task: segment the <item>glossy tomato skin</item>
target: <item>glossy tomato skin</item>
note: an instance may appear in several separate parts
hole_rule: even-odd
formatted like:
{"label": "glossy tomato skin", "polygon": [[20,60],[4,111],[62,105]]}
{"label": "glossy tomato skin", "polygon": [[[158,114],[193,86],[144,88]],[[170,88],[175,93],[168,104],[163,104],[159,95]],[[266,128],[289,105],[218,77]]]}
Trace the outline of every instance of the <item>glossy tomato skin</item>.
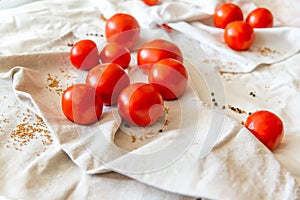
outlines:
{"label": "glossy tomato skin", "polygon": [[130,80],[127,74],[124,70],[123,68],[116,64],[112,63],[107,63],[105,64],[100,64],[89,71],[86,77],[86,84],[87,84],[95,88],[97,92],[101,97],[103,101],[104,105],[113,105],[117,104],[118,96],[122,90],[130,84]]}
{"label": "glossy tomato skin", "polygon": [[158,0],[143,0],[144,3],[150,6],[153,6],[158,4]]}
{"label": "glossy tomato skin", "polygon": [[119,96],[118,101],[118,110],[122,118],[128,122],[133,125],[142,126],[142,127],[150,125],[154,123],[162,116],[163,112],[163,108],[164,104],[162,96],[160,94],[153,85],[139,82],[131,84],[123,90]]}
{"label": "glossy tomato skin", "polygon": [[174,44],[171,42],[161,39],[154,39],[156,40],[149,41],[142,45],[138,51],[137,56],[137,61],[138,65],[144,72],[148,73],[154,64],[160,60],[168,58],[172,58],[177,60],[183,63],[183,59],[181,51],[178,46]]}
{"label": "glossy tomato skin", "polygon": [[221,4],[215,11],[213,18],[215,26],[219,28],[223,28],[224,29],[230,22],[237,21],[242,21],[243,19],[243,14],[241,8],[236,5],[232,3],[223,3],[225,4]]}
{"label": "glossy tomato skin", "polygon": [[114,63],[119,65],[124,69],[128,68],[129,62],[130,64],[131,56],[129,51],[127,48],[120,45],[116,43],[108,43],[101,51],[99,55],[101,63]]}
{"label": "glossy tomato skin", "polygon": [[279,145],[283,137],[284,133],[284,128],[283,123],[279,117],[273,113],[268,111],[262,110],[263,111],[258,111],[248,116],[248,117],[245,123],[245,127],[253,134],[268,148],[272,151]]}
{"label": "glossy tomato skin", "polygon": [[86,125],[91,124],[99,120],[102,114],[103,108],[103,103],[100,95],[96,93],[96,90],[92,87],[85,84],[76,84],[69,87],[63,93],[61,102],[62,104],[62,110],[65,116],[71,121],[82,125]]}
{"label": "glossy tomato skin", "polygon": [[224,32],[224,39],[226,43],[231,49],[239,51],[244,50],[246,50],[251,46],[255,39],[255,34],[253,28],[247,23],[243,21],[234,21],[236,22],[232,22],[227,25]]}
{"label": "glossy tomato skin", "polygon": [[78,69],[84,70],[88,70],[97,65],[98,63],[99,65],[99,59],[98,50],[96,44],[91,40],[80,40],[73,45],[70,52],[70,60],[73,66]]}
{"label": "glossy tomato skin", "polygon": [[162,96],[164,100],[171,100],[179,98],[184,92],[186,88],[188,81],[188,74],[183,64],[175,59],[168,58],[159,61],[153,66],[148,74],[148,81],[155,86]]}
{"label": "glossy tomato skin", "polygon": [[271,12],[268,9],[264,8],[258,8],[249,13],[249,14],[246,19],[246,22],[252,26],[254,28],[266,28],[273,27],[273,16]]}
{"label": "glossy tomato skin", "polygon": [[136,19],[130,15],[122,13],[117,13],[107,20],[105,27],[105,32],[106,40],[109,42],[114,42],[119,44],[129,49],[131,49],[138,43],[140,36],[140,27]]}

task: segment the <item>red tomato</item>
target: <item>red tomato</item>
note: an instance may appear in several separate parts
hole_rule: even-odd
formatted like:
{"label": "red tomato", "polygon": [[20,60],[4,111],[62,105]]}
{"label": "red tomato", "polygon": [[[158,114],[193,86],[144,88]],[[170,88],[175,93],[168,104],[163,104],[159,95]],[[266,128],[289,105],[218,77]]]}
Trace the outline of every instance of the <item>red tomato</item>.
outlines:
{"label": "red tomato", "polygon": [[91,69],[88,73],[86,77],[86,84],[87,84],[96,88],[97,92],[101,97],[103,101],[104,105],[115,105],[117,102],[118,96],[123,89],[130,84],[130,81],[128,76],[124,70],[123,68],[116,64],[112,63],[108,63],[106,64],[101,64]]}
{"label": "red tomato", "polygon": [[253,28],[265,28],[272,27],[273,25],[273,16],[271,12],[268,9],[264,8],[258,8],[249,13],[249,14],[246,19],[246,22],[250,24]]}
{"label": "red tomato", "polygon": [[114,63],[119,65],[124,69],[126,69],[130,63],[131,57],[130,53],[128,49],[116,43],[108,43],[102,50],[100,53],[100,59],[102,63]]}
{"label": "red tomato", "polygon": [[105,27],[105,32],[106,38],[108,42],[115,42],[129,49],[133,48],[138,42],[140,37],[140,27],[136,19],[130,15],[121,13],[119,13],[112,16],[112,17],[107,20]]}
{"label": "red tomato", "polygon": [[72,46],[70,53],[70,60],[73,66],[79,69],[84,70],[88,70],[97,65],[98,63],[99,65],[99,59],[98,50],[96,44],[91,40],[80,40]]}
{"label": "red tomato", "polygon": [[158,0],[143,0],[144,3],[150,6],[153,6],[158,4]]}
{"label": "red tomato", "polygon": [[85,84],[77,84],[72,86],[71,86],[65,90],[62,96],[62,110],[65,116],[71,121],[80,124],[85,125],[93,123],[97,121],[101,117],[103,108],[103,103],[101,98],[94,88]]}
{"label": "red tomato", "polygon": [[162,97],[153,85],[139,82],[131,84],[123,90],[119,96],[118,101],[118,110],[122,118],[128,122],[134,125],[142,126],[146,126],[154,123],[162,116],[163,112],[163,107],[164,103]]}
{"label": "red tomato", "polygon": [[228,24],[225,29],[224,36],[225,41],[229,47],[235,50],[245,50],[249,48],[251,46],[255,39],[255,34],[253,29],[248,23],[241,21],[236,21]]}
{"label": "red tomato", "polygon": [[243,19],[243,14],[241,8],[236,5],[232,3],[225,3],[221,5],[216,9],[213,17],[215,26],[219,28],[223,28],[224,29],[230,22],[237,21],[242,21]]}
{"label": "red tomato", "polygon": [[149,83],[152,83],[157,89],[165,100],[171,100],[176,99],[181,96],[184,92],[186,88],[188,80],[188,77],[187,72],[183,64],[178,61],[174,59],[169,58],[167,59],[161,60],[156,63],[151,69],[148,75],[148,79]]}
{"label": "red tomato", "polygon": [[144,72],[148,73],[154,64],[160,60],[168,58],[173,58],[181,62],[183,62],[182,54],[178,46],[168,41],[161,39],[157,39],[146,43],[138,50],[137,57],[137,61],[138,65]]}
{"label": "red tomato", "polygon": [[279,145],[282,139],[284,134],[284,130],[283,123],[279,117],[272,113],[268,111],[258,111],[250,115],[247,119],[245,125],[248,130],[253,134],[268,148],[272,151],[273,150]]}

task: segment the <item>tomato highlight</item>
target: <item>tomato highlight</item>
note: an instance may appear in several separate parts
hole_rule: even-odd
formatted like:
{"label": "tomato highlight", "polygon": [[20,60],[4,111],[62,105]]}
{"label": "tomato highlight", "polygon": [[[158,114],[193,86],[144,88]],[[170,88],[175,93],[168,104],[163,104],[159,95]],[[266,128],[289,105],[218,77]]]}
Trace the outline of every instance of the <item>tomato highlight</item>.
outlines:
{"label": "tomato highlight", "polygon": [[139,67],[146,73],[148,73],[154,64],[163,59],[170,58],[176,59],[177,60],[181,62],[183,62],[182,54],[181,51],[178,46],[166,40],[160,39],[157,39],[147,42],[140,47],[137,54],[137,62]]}
{"label": "tomato highlight", "polygon": [[90,69],[98,64],[99,64],[99,59],[98,50],[96,44],[91,40],[80,40],[73,45],[70,52],[70,60],[73,66],[78,69],[85,70],[90,70]]}
{"label": "tomato highlight", "polygon": [[105,27],[105,32],[106,40],[109,42],[114,42],[119,44],[129,49],[132,49],[138,42],[140,38],[140,27],[136,19],[132,16],[127,14],[121,13],[117,13],[107,20]]}
{"label": "tomato highlight", "polygon": [[118,96],[122,90],[130,84],[130,80],[127,74],[122,67],[116,64],[112,63],[107,63],[105,64],[101,64],[91,69],[88,73],[86,77],[86,84],[96,88],[97,93],[100,95],[103,101],[104,105],[115,105],[117,102]]}
{"label": "tomato highlight", "polygon": [[253,113],[249,115],[245,123],[245,127],[257,138],[268,148],[272,151],[277,148],[280,143],[282,140],[284,133],[284,128],[282,120],[276,115],[270,111],[262,110]]}
{"label": "tomato highlight", "polygon": [[101,63],[114,63],[119,65],[124,69],[128,68],[129,62],[130,64],[131,57],[130,53],[128,49],[116,43],[108,43],[101,51],[99,55]]}
{"label": "tomato highlight", "polygon": [[273,23],[274,19],[272,13],[268,9],[264,8],[258,8],[249,13],[246,19],[246,22],[252,26],[254,28],[268,28],[273,27]]}
{"label": "tomato highlight", "polygon": [[216,9],[213,17],[214,23],[216,27],[224,29],[229,23],[236,21],[242,21],[243,19],[243,15],[242,11],[240,7],[232,3],[226,3],[222,4],[218,7]]}
{"label": "tomato highlight", "polygon": [[255,39],[255,34],[253,28],[247,23],[243,21],[234,21],[236,22],[232,22],[227,25],[224,32],[224,39],[226,43],[231,49],[239,51],[246,50],[252,45]]}
{"label": "tomato highlight", "polygon": [[91,124],[99,120],[102,114],[103,107],[103,103],[101,97],[94,88],[85,84],[75,84],[75,85],[68,87],[64,92],[62,96],[61,102],[62,106],[62,110],[67,119],[78,124],[85,125]]}
{"label": "tomato highlight", "polygon": [[188,75],[186,70],[183,64],[175,59],[168,58],[159,61],[153,66],[148,74],[148,81],[155,86],[162,96],[164,100],[171,100],[176,99],[183,95],[184,92],[186,88],[188,80]]}
{"label": "tomato highlight", "polygon": [[163,115],[164,105],[163,98],[153,85],[139,82],[128,85],[120,94],[118,100],[118,111],[122,118],[128,122],[133,125],[140,126],[146,126],[150,125],[154,123]]}

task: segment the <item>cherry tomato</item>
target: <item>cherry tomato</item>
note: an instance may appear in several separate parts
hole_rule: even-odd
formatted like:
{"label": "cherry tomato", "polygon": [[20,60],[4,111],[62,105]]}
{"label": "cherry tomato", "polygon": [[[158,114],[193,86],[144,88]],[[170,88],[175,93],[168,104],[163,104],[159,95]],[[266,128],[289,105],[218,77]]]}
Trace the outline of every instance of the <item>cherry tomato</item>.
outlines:
{"label": "cherry tomato", "polygon": [[160,60],[167,58],[173,58],[181,62],[183,62],[182,54],[178,46],[168,41],[161,39],[157,39],[148,42],[142,45],[142,47],[138,50],[137,57],[137,61],[138,65],[144,72],[148,73],[154,64]]}
{"label": "cherry tomato", "polygon": [[96,44],[91,40],[80,40],[73,45],[70,52],[70,60],[73,66],[78,69],[84,70],[88,70],[97,65],[98,63],[99,65],[99,59],[98,50]]}
{"label": "cherry tomato", "polygon": [[134,125],[141,126],[146,126],[154,123],[162,116],[163,112],[163,107],[164,103],[162,97],[153,85],[139,82],[131,84],[123,90],[119,96],[118,101],[118,110],[122,118],[128,122]]}
{"label": "cherry tomato", "polygon": [[67,88],[64,92],[62,96],[62,110],[65,116],[71,121],[80,124],[85,125],[93,123],[100,119],[102,113],[103,107],[103,103],[101,98],[94,88],[85,84],[77,84]]}
{"label": "cherry tomato", "polygon": [[183,64],[178,61],[174,59],[168,58],[169,59],[164,59],[157,62],[151,69],[148,75],[148,79],[149,83],[151,83],[155,86],[162,96],[164,100],[171,100],[176,99],[181,96],[184,92],[186,88],[188,80],[188,77],[187,72]]}
{"label": "cherry tomato", "polygon": [[284,134],[284,130],[283,123],[279,117],[273,113],[268,111],[262,110],[263,111],[258,111],[248,116],[248,117],[245,123],[245,127],[253,134],[268,148],[272,151],[273,150],[279,145],[282,139]]}
{"label": "cherry tomato", "polygon": [[104,64],[101,64],[91,69],[88,73],[86,77],[86,84],[95,87],[97,92],[101,97],[103,101],[104,105],[115,105],[117,102],[118,96],[123,89],[130,84],[130,81],[128,76],[126,73],[123,68],[116,64],[112,63],[108,63]]}
{"label": "cherry tomato", "polygon": [[232,3],[225,3],[221,5],[216,9],[213,17],[215,26],[219,28],[223,28],[224,29],[230,22],[237,21],[242,21],[243,19],[243,14],[241,8],[236,5]]}
{"label": "cherry tomato", "polygon": [[138,42],[140,37],[140,27],[136,19],[130,15],[121,13],[119,13],[112,16],[112,17],[108,19],[105,26],[105,30],[106,40],[109,42],[115,42],[129,49],[133,48]]}
{"label": "cherry tomato", "polygon": [[249,13],[249,14],[246,19],[246,22],[250,24],[253,28],[265,28],[272,27],[273,25],[273,16],[271,12],[268,9],[264,8],[258,8]]}
{"label": "cherry tomato", "polygon": [[153,6],[158,4],[158,0],[143,0],[144,3],[150,6]]}
{"label": "cherry tomato", "polygon": [[228,46],[234,50],[238,50],[238,51],[247,49],[251,46],[255,39],[255,34],[253,29],[248,23],[241,21],[234,21],[236,22],[232,22],[227,25],[224,32],[224,39]]}
{"label": "cherry tomato", "polygon": [[130,63],[131,57],[130,53],[128,49],[116,43],[108,43],[101,51],[99,56],[102,63],[114,63],[119,65],[124,69],[126,69]]}

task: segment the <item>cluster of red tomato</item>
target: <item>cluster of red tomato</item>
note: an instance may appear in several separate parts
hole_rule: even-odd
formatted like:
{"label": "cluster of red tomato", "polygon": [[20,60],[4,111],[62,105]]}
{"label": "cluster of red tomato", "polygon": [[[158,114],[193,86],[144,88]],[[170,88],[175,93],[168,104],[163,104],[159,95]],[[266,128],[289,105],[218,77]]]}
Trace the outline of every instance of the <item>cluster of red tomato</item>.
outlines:
{"label": "cluster of red tomato", "polygon": [[90,40],[81,40],[74,44],[70,53],[70,60],[74,67],[79,69],[88,71],[85,84],[76,84],[66,89],[63,94],[62,99],[62,108],[63,112],[68,119],[76,123],[85,125],[93,123],[100,119],[103,109],[103,105],[108,106],[113,106],[117,105],[119,113],[123,119],[134,125],[142,126],[146,126],[154,123],[162,116],[163,112],[164,100],[171,100],[176,99],[182,95],[186,89],[188,78],[187,72],[183,64],[182,54],[178,46],[168,41],[160,39],[156,39],[145,43],[138,49],[137,56],[137,63],[140,69],[148,75],[148,83],[140,82],[130,83],[130,79],[125,70],[129,65],[131,60],[130,50],[137,45],[140,37],[140,27],[135,18],[127,14],[118,13],[107,20],[105,28],[105,34],[107,42],[103,49],[99,52],[96,44]]}
{"label": "cluster of red tomato", "polygon": [[[119,112],[123,119],[134,125],[145,126],[152,124],[163,114],[163,110],[164,100],[171,100],[176,99],[182,95],[185,90],[188,78],[186,70],[182,63],[183,60],[181,50],[174,44],[165,40],[158,39],[147,42],[140,47],[137,53],[137,63],[140,69],[148,74],[148,83],[139,82],[130,84],[130,80],[125,70],[129,65],[131,58],[130,50],[137,45],[140,37],[140,28],[138,22],[132,16],[125,14],[116,14],[107,21],[105,28],[105,33],[108,44],[99,52],[95,43],[90,40],[82,40],[76,43],[72,48],[70,54],[70,60],[74,67],[83,70],[89,70],[87,75],[85,84],[76,84],[66,89],[62,97],[62,108],[63,112],[68,119],[79,124],[90,124],[98,120],[102,116],[103,105],[110,106],[117,105]],[[214,17],[215,26],[225,29],[224,37],[226,42],[232,49],[239,50],[247,49],[252,43],[254,39],[254,33],[253,28],[271,27],[273,24],[273,18],[271,13],[267,10],[263,8],[259,8],[251,12],[244,23],[241,9],[237,6],[231,3],[227,3],[217,7]],[[271,150],[274,150],[279,144],[283,137],[283,124],[279,117],[268,111],[259,111],[250,115],[246,120],[245,127],[251,131],[257,138]],[[102,64],[98,64],[100,59]]]}
{"label": "cluster of red tomato", "polygon": [[[249,13],[245,21],[243,21],[243,14],[241,8],[236,5],[232,3],[225,3],[216,8],[213,18],[215,26],[219,28],[225,29],[224,34],[224,39],[227,45],[234,50],[246,50],[251,46],[254,41],[255,37],[254,28],[268,28],[273,26],[273,15],[268,9],[264,8],[258,8]],[[249,115],[245,123],[245,127],[253,134],[267,147],[271,150],[274,150],[280,143],[283,137],[283,123],[279,117],[273,113],[265,110],[261,110]]]}
{"label": "cluster of red tomato", "polygon": [[224,34],[224,39],[227,45],[234,50],[246,50],[251,46],[255,39],[255,33],[253,28],[267,28],[273,26],[273,15],[268,9],[264,8],[258,8],[249,13],[245,21],[243,21],[243,15],[242,11],[240,7],[232,3],[224,3],[218,7],[215,11],[214,18],[214,23],[216,27],[225,29]]}

